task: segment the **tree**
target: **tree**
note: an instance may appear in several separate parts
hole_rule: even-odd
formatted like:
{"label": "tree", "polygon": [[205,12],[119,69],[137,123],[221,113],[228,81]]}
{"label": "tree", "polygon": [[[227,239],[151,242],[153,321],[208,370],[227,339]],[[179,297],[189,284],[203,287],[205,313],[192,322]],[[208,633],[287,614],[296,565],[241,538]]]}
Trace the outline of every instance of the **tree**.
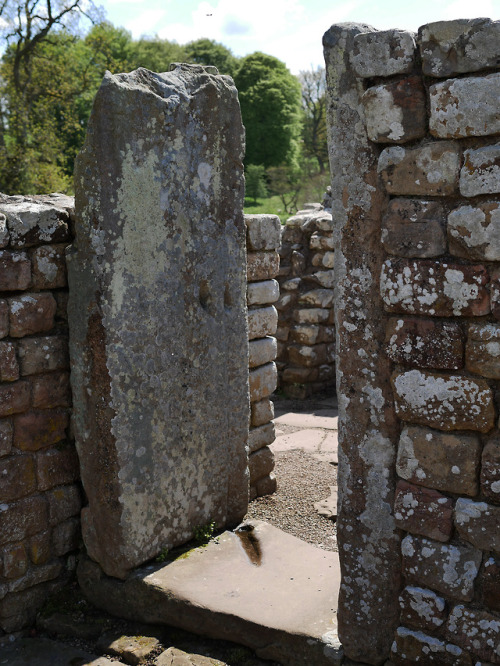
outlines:
{"label": "tree", "polygon": [[205,38],[201,38],[185,45],[185,50],[186,62],[208,65],[212,65],[218,68],[220,74],[226,74],[234,77],[238,67],[238,59],[233,55],[231,51],[221,44],[212,40]]}
{"label": "tree", "polygon": [[279,165],[283,163],[291,164],[296,161],[299,149],[300,127],[300,85],[296,77],[291,74],[284,63],[274,57],[260,52],[256,52],[242,59],[234,80],[239,93],[243,122],[246,129],[246,156],[245,160],[247,164],[261,164],[266,167]]}
{"label": "tree", "polygon": [[263,198],[267,196],[267,187],[265,181],[265,169],[263,165],[257,165],[249,164],[246,169],[245,184],[245,196],[251,197],[256,205],[258,198]]}
{"label": "tree", "polygon": [[175,42],[171,42],[154,37],[155,38],[142,38],[132,43],[130,49],[130,58],[133,69],[143,67],[156,72],[163,72],[168,71],[170,64],[176,62],[184,62],[186,58],[185,48]]}
{"label": "tree", "polygon": [[303,125],[302,136],[304,153],[309,157],[314,157],[317,161],[320,173],[324,173],[328,160],[327,136],[326,127],[326,84],[325,71],[323,67],[319,67],[315,70],[301,71],[299,77],[302,91],[301,95],[303,116]]}

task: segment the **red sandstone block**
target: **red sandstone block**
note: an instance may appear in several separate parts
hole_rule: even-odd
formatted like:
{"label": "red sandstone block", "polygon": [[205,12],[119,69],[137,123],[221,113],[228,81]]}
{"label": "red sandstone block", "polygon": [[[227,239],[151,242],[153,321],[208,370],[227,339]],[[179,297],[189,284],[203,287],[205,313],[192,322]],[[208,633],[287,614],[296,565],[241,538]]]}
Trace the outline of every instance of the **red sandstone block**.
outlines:
{"label": "red sandstone block", "polygon": [[33,460],[31,456],[13,456],[0,459],[0,501],[9,501],[19,499],[30,494],[35,490],[36,486],[35,470]]}
{"label": "red sandstone block", "polygon": [[434,592],[430,590],[419,587],[408,586],[404,589],[399,598],[401,610],[401,620],[405,625],[435,631],[437,627],[442,626],[447,617],[445,600]]}
{"label": "red sandstone block", "polygon": [[46,499],[38,495],[7,504],[0,504],[0,546],[12,542],[18,542],[41,531],[48,528],[48,511]]}
{"label": "red sandstone block", "polygon": [[13,337],[22,337],[36,333],[45,332],[49,330],[53,327],[57,304],[52,294],[47,292],[33,293],[17,297],[13,297],[9,299],[10,318],[10,335]]}
{"label": "red sandstone block", "polygon": [[14,344],[9,342],[0,342],[0,381],[16,381],[19,377],[19,368],[16,353],[16,348]]}
{"label": "red sandstone block", "polygon": [[31,561],[35,564],[38,565],[46,563],[50,558],[52,554],[51,551],[51,530],[46,530],[32,537],[29,542],[29,552]]}
{"label": "red sandstone block", "polygon": [[497,437],[493,437],[485,444],[482,454],[482,461],[480,481],[481,485],[481,491],[487,498],[496,503],[500,503],[500,439]]}
{"label": "red sandstone block", "polygon": [[7,455],[11,452],[13,439],[13,428],[12,419],[0,419],[0,457]]}
{"label": "red sandstone block", "polygon": [[9,332],[9,310],[7,301],[3,299],[0,299],[0,338],[7,336]]}
{"label": "red sandstone block", "polygon": [[14,446],[23,451],[35,451],[52,445],[62,440],[66,437],[66,429],[69,424],[69,417],[67,411],[63,409],[55,409],[51,410],[44,410],[35,412],[31,411],[14,417],[14,437],[13,442]]}
{"label": "red sandstone block", "polygon": [[71,394],[69,380],[69,373],[65,372],[58,372],[34,377],[33,382],[32,403],[34,408],[70,407],[71,403]]}
{"label": "red sandstone block", "polygon": [[381,294],[385,309],[390,312],[450,317],[465,316],[481,316],[490,313],[489,295],[486,287],[488,280],[488,273],[483,265],[460,265],[428,260],[419,260],[396,259],[386,261],[382,268],[380,286]]}
{"label": "red sandstone block", "polygon": [[82,503],[79,488],[75,485],[68,485],[55,488],[47,494],[49,505],[49,524],[53,526],[66,520],[71,517],[79,514]]}
{"label": "red sandstone block", "polygon": [[269,447],[266,446],[250,454],[249,458],[249,462],[250,484],[253,485],[262,478],[270,474],[274,468],[274,455]]}
{"label": "red sandstone block", "polygon": [[29,382],[22,380],[4,385],[0,385],[0,417],[16,414],[24,411],[28,409],[30,404],[30,386]]}
{"label": "red sandstone block", "polygon": [[18,342],[18,351],[21,374],[22,376],[57,370],[64,370],[69,368],[68,339],[66,335],[56,335],[28,338],[24,338]]}
{"label": "red sandstone block", "polygon": [[445,227],[446,219],[444,207],[441,202],[414,199],[396,198],[390,201],[382,221],[382,228],[381,241],[386,251],[392,255],[409,258],[428,258],[440,256],[446,251],[446,242]]}
{"label": "red sandstone block", "polygon": [[479,549],[500,553],[500,507],[484,502],[479,502],[464,498],[458,498],[455,509],[455,525],[459,534],[462,539],[471,543]]}
{"label": "red sandstone block", "polygon": [[39,452],[36,459],[38,486],[39,490],[47,490],[56,486],[74,482],[79,478],[79,467],[77,455],[74,446],[69,444],[60,449],[52,449]]}
{"label": "red sandstone block", "polygon": [[60,574],[62,567],[62,562],[57,560],[42,565],[30,568],[23,577],[16,580],[10,584],[9,589],[12,592],[20,592],[24,590],[41,584],[54,579]]}
{"label": "red sandstone block", "polygon": [[470,324],[468,331],[468,336],[466,348],[466,367],[468,371],[482,376],[487,378],[500,379],[500,325],[494,324]]}
{"label": "red sandstone block", "polygon": [[23,543],[18,543],[9,545],[2,550],[3,572],[3,576],[10,579],[18,578],[24,575],[28,567],[28,558],[25,547]]}
{"label": "red sandstone block", "polygon": [[7,250],[0,250],[0,291],[13,291],[24,290],[29,287],[31,280],[31,262],[25,252],[11,252]]}
{"label": "red sandstone block", "polygon": [[33,287],[37,289],[48,289],[59,288],[67,286],[67,276],[65,254],[65,244],[60,245],[42,246],[33,251],[31,256],[33,277],[32,282]]}
{"label": "red sandstone block", "polygon": [[68,520],[59,524],[53,528],[52,537],[52,549],[55,555],[60,557],[79,547],[81,538],[80,521],[78,518],[71,518]]}
{"label": "red sandstone block", "polygon": [[454,643],[448,643],[431,635],[427,635],[420,631],[415,631],[402,626],[397,628],[395,639],[391,648],[391,659],[389,663],[399,666],[410,666],[416,663],[425,666],[434,664],[438,666],[473,666],[470,656]]}
{"label": "red sandstone block", "polygon": [[470,651],[475,657],[474,662],[475,666],[482,663],[486,666],[485,662],[499,663],[498,647],[500,640],[500,625],[497,616],[487,612],[467,607],[463,605],[456,605],[450,614],[446,627],[446,636],[455,643],[465,650]]}
{"label": "red sandstone block", "polygon": [[399,528],[414,534],[419,534],[435,540],[445,542],[450,539],[453,525],[453,501],[437,491],[413,485],[405,481],[399,481],[397,485],[394,506],[394,513],[396,524]]}
{"label": "red sandstone block", "polygon": [[490,290],[491,307],[491,311],[496,320],[500,320],[500,271],[496,270],[491,273]]}

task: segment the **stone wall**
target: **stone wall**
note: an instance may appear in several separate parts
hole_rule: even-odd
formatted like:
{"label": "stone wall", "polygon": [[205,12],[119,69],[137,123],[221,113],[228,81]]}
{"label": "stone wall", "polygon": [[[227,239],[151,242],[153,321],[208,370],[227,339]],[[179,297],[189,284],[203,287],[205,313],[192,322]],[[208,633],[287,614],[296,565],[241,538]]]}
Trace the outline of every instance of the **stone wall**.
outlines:
{"label": "stone wall", "polygon": [[0,633],[13,631],[32,622],[37,610],[49,593],[67,580],[75,559],[68,556],[78,547],[80,540],[79,517],[81,502],[77,456],[69,428],[71,398],[69,384],[68,332],[66,316],[67,286],[64,249],[71,239],[72,199],[59,195],[42,197],[0,197],[0,387]]}
{"label": "stone wall", "polygon": [[334,25],[324,36],[329,94],[330,151],[334,218],[340,222],[336,246],[336,307],[339,358],[340,470],[339,546],[343,578],[339,611],[340,637],[347,655],[354,660],[377,665],[390,655],[392,664],[453,664],[500,663],[500,435],[498,424],[500,377],[500,149],[499,143],[500,23],[480,18],[423,25],[417,35],[397,30],[378,32],[366,25]]}
{"label": "stone wall", "polygon": [[278,329],[276,335],[278,342],[277,364],[279,376],[279,385],[287,395],[302,398],[332,386],[335,380],[335,338],[333,304],[333,270],[334,260],[332,215],[319,204],[310,204],[289,219],[282,230],[282,240],[280,252],[281,263],[278,279],[280,286],[281,296],[276,305],[278,312]]}

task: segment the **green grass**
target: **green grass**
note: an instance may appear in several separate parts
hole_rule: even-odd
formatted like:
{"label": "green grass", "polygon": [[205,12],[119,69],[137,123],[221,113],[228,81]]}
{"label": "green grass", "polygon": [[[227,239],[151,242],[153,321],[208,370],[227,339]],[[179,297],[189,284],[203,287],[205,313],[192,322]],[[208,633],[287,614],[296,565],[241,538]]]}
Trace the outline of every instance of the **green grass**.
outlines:
{"label": "green grass", "polygon": [[283,225],[291,215],[286,212],[280,199],[279,196],[273,196],[263,199],[258,199],[256,204],[252,200],[247,198],[245,199],[244,212],[246,214],[274,214],[280,217],[282,223]]}

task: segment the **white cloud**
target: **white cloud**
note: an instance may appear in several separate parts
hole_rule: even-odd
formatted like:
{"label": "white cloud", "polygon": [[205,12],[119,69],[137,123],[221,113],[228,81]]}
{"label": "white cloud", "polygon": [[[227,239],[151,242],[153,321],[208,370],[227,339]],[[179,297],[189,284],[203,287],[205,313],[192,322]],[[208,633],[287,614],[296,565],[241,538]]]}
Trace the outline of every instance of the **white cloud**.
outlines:
{"label": "white cloud", "polygon": [[[468,0],[455,0],[443,8],[443,15],[445,19],[449,20],[461,18],[468,18],[487,17],[494,18],[495,13],[495,9],[493,5],[493,0],[476,0],[472,3]],[[498,4],[497,5],[496,11],[498,14]]]}
{"label": "white cloud", "polygon": [[167,12],[166,9],[149,9],[134,16],[134,18],[125,24],[125,28],[131,32],[133,36],[137,38],[143,35],[154,35],[159,32],[158,27],[159,23],[165,18]]}

